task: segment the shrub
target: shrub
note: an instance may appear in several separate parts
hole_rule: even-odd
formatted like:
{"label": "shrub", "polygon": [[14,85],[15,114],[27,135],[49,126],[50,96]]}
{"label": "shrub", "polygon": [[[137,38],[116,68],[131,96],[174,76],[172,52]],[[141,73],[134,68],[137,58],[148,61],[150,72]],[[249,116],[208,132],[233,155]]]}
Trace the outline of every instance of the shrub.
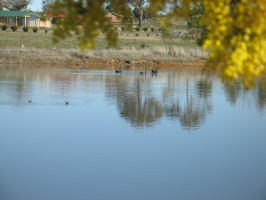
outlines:
{"label": "shrub", "polygon": [[134,35],[139,36],[139,33],[138,32]]}
{"label": "shrub", "polygon": [[155,28],[153,27],[150,28],[152,33],[153,31],[154,33]]}
{"label": "shrub", "polygon": [[149,27],[143,27],[143,31],[146,32],[147,32],[148,28]]}
{"label": "shrub", "polygon": [[1,29],[4,31],[8,28],[8,24],[5,23],[1,25]]}
{"label": "shrub", "polygon": [[46,27],[44,31],[45,31],[46,34],[49,30],[47,28]]}
{"label": "shrub", "polygon": [[141,49],[145,49],[146,46],[144,42],[140,47]]}
{"label": "shrub", "polygon": [[128,36],[129,36],[129,33],[125,34]]}
{"label": "shrub", "polygon": [[118,30],[118,27],[115,26],[114,29],[117,30]]}
{"label": "shrub", "polygon": [[82,28],[81,30],[80,28],[76,30],[75,33],[77,35],[81,34],[82,32]]}
{"label": "shrub", "polygon": [[25,26],[22,28],[24,32],[28,32],[29,27],[27,26]]}
{"label": "shrub", "polygon": [[140,27],[135,27],[135,30],[138,31],[140,30]]}
{"label": "shrub", "polygon": [[122,32],[124,29],[124,27],[122,25],[121,28]]}
{"label": "shrub", "polygon": [[147,36],[150,36],[150,33],[146,33]]}
{"label": "shrub", "polygon": [[158,32],[156,35],[157,36],[159,36]]}
{"label": "shrub", "polygon": [[38,27],[36,26],[31,29],[34,31],[32,32],[37,33],[38,29]]}
{"label": "shrub", "polygon": [[18,25],[14,24],[11,26],[11,28],[13,32],[17,31],[18,27]]}

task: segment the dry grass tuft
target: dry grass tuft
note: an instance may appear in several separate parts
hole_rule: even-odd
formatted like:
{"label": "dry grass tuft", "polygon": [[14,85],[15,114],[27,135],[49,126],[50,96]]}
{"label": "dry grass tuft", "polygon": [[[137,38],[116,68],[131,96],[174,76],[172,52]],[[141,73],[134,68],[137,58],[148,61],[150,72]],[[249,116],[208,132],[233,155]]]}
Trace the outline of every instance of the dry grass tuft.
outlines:
{"label": "dry grass tuft", "polygon": [[175,47],[167,48],[165,47],[157,46],[150,49],[143,49],[127,48],[119,50],[92,50],[83,54],[90,60],[103,61],[117,60],[124,61],[128,60],[135,61],[152,61],[152,60],[164,62],[170,61],[173,62],[195,62],[201,60],[208,60],[208,52],[203,50],[199,48],[195,48]]}
{"label": "dry grass tuft", "polygon": [[79,59],[89,61],[99,61],[104,62],[113,60],[124,61],[148,61],[171,62],[195,62],[201,60],[208,60],[208,52],[203,50],[199,48],[171,47],[166,47],[156,46],[149,49],[126,48],[118,50],[113,49],[97,50],[92,50],[84,52],[80,52],[74,49],[70,50],[58,50],[52,49],[42,50],[33,48],[29,49],[0,49],[0,63],[13,63],[36,62],[50,63],[53,62],[68,62],[74,59]]}

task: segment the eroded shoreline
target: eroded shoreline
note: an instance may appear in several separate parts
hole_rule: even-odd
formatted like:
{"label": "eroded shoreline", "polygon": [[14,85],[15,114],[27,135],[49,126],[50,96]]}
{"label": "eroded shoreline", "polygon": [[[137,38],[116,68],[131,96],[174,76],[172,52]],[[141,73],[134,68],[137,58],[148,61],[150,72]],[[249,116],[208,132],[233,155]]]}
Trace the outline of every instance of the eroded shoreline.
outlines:
{"label": "eroded shoreline", "polygon": [[25,49],[0,49],[0,64],[17,64],[40,65],[73,65],[84,66],[84,67],[97,64],[111,65],[132,66],[159,66],[165,65],[169,66],[192,65],[196,63],[201,64],[208,59],[205,52],[198,50],[184,49],[180,48],[182,49],[170,50],[161,49],[155,50],[156,49],[134,50],[92,50],[84,52],[81,52],[77,50],[55,50]]}

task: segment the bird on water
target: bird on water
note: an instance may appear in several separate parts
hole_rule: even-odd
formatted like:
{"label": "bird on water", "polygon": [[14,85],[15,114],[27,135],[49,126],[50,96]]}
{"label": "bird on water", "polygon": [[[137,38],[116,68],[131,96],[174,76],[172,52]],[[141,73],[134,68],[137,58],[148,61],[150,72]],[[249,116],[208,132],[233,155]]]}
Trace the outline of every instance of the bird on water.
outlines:
{"label": "bird on water", "polygon": [[152,69],[151,71],[152,73],[156,73],[157,75],[157,67],[156,69]]}
{"label": "bird on water", "polygon": [[29,100],[29,102],[32,102],[32,100]]}
{"label": "bird on water", "polygon": [[146,74],[146,69],[148,68],[145,68],[145,72],[140,72],[140,75]]}
{"label": "bird on water", "polygon": [[115,73],[122,73],[122,69],[121,71],[122,67],[120,67],[119,70],[116,70]]}
{"label": "bird on water", "polygon": [[65,101],[65,104],[68,105],[70,103],[67,101]]}

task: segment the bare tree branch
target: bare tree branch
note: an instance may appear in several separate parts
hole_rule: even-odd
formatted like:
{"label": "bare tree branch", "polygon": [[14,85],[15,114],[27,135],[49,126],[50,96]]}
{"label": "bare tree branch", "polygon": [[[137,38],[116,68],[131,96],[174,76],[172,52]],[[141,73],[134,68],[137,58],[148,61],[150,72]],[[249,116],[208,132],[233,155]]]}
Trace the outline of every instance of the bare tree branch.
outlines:
{"label": "bare tree branch", "polygon": [[0,0],[0,10],[3,10],[4,8],[8,8],[8,5],[6,0]]}
{"label": "bare tree branch", "polygon": [[26,9],[28,5],[32,3],[33,0],[7,0],[8,8],[8,9],[13,10],[17,10],[17,11],[21,10]]}
{"label": "bare tree branch", "polygon": [[49,10],[50,5],[51,5],[56,1],[54,0],[42,0],[42,9],[45,13],[46,12]]}
{"label": "bare tree branch", "polygon": [[139,22],[139,26],[142,27],[143,14],[146,9],[147,9],[149,5],[149,1],[147,0],[126,0],[127,3],[133,7],[134,7],[134,9],[137,13],[138,11],[138,16],[139,16],[138,20]]}

